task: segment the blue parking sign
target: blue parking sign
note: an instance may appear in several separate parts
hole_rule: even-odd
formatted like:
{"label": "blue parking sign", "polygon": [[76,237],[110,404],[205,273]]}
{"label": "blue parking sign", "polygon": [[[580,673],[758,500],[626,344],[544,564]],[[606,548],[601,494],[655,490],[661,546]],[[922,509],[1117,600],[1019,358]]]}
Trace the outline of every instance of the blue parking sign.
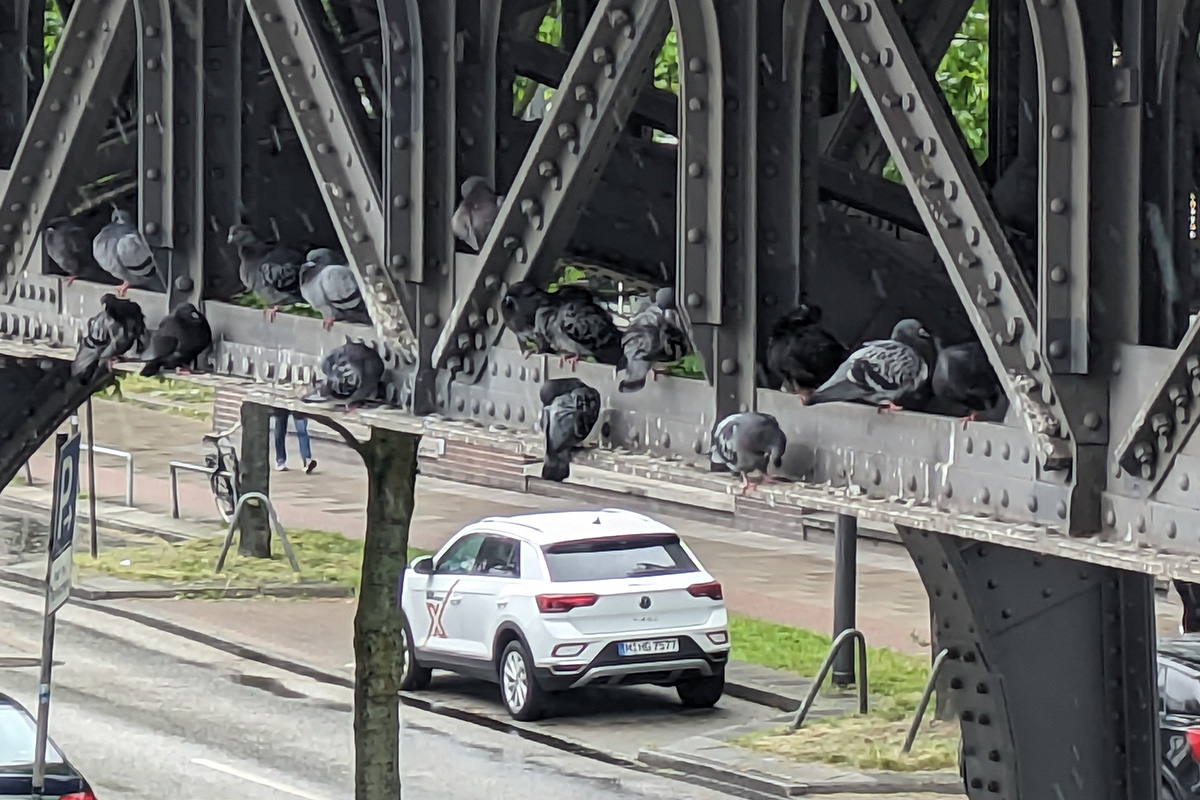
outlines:
{"label": "blue parking sign", "polygon": [[47,613],[54,613],[69,599],[71,588],[76,511],[81,460],[81,437],[76,432],[56,452],[56,468],[54,485],[55,501],[52,511],[52,527],[53,537],[50,543],[47,588]]}

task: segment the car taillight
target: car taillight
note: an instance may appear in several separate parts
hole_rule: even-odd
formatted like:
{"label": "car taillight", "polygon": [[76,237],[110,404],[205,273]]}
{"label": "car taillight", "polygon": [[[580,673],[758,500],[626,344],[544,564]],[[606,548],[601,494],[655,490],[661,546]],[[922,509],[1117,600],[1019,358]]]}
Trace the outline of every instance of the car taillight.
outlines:
{"label": "car taillight", "polygon": [[540,613],[566,613],[575,608],[594,605],[598,601],[598,596],[594,594],[551,594],[535,596]]}
{"label": "car taillight", "polygon": [[722,587],[719,581],[713,581],[707,583],[695,584],[688,587],[687,591],[694,597],[707,597],[713,600],[723,600],[723,594]]}
{"label": "car taillight", "polygon": [[1185,731],[1185,736],[1193,759],[1200,763],[1200,728],[1190,728]]}
{"label": "car taillight", "polygon": [[59,800],[98,800],[92,791],[85,791],[83,792],[73,793],[60,796]]}

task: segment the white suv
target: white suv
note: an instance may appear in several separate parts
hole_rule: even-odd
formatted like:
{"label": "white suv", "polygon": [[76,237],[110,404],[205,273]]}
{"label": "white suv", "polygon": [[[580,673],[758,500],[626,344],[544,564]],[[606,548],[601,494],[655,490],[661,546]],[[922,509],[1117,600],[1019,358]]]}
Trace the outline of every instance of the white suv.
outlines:
{"label": "white suv", "polygon": [[517,720],[534,720],[545,711],[552,693],[580,687],[639,683],[674,686],[683,704],[692,707],[710,707],[721,698],[729,649],[728,623],[721,585],[708,574],[674,530],[645,516],[621,509],[534,514],[483,520],[461,530],[436,555],[414,558],[403,578],[401,604],[405,619],[402,689],[413,690],[427,687],[434,667],[499,682],[507,711]]}

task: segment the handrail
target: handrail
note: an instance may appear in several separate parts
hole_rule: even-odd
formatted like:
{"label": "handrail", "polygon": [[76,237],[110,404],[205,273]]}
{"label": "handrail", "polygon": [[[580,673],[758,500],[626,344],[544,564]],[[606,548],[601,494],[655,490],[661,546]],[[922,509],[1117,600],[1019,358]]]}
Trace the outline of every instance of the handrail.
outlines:
{"label": "handrail", "polygon": [[125,506],[130,507],[134,506],[134,459],[132,453],[125,451],[98,445],[91,447],[83,441],[80,446],[82,451],[90,451],[97,454],[113,456],[124,460],[126,467]]}
{"label": "handrail", "polygon": [[267,496],[259,492],[249,492],[241,495],[238,499],[230,519],[229,527],[221,549],[216,568],[217,574],[222,571],[238,525],[242,511],[247,501],[252,499],[263,504],[266,508],[271,526],[280,540],[287,558],[294,574],[299,574],[300,568],[287,538],[286,533],[270,500]]}
{"label": "handrail", "polygon": [[915,712],[914,718],[902,747],[901,753],[906,754],[910,752],[936,684],[937,679],[948,654],[948,649],[942,649],[935,658],[932,664],[930,674]]}
{"label": "handrail", "polygon": [[178,487],[178,471],[182,470],[200,473],[210,476],[219,477],[226,477],[232,480],[234,476],[225,469],[215,473],[212,467],[176,461],[170,461],[169,466],[169,479],[172,516],[175,520],[180,518]]}
{"label": "handrail", "polygon": [[832,667],[833,660],[848,640],[857,641],[858,663],[858,671],[857,690],[859,702],[859,714],[866,714],[868,710],[868,689],[866,647],[865,636],[859,631],[852,628],[844,631],[833,640],[831,647],[801,706],[789,727],[789,732],[793,732],[800,727],[815,702],[816,696]]}

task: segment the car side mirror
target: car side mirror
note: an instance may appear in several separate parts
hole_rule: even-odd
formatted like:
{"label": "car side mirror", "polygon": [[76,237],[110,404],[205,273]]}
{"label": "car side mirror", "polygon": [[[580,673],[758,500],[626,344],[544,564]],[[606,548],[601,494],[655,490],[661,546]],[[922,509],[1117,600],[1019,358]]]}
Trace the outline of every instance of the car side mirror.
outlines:
{"label": "car side mirror", "polygon": [[419,574],[433,574],[433,557],[429,555],[423,555],[416,558],[411,562],[410,567],[413,571]]}

